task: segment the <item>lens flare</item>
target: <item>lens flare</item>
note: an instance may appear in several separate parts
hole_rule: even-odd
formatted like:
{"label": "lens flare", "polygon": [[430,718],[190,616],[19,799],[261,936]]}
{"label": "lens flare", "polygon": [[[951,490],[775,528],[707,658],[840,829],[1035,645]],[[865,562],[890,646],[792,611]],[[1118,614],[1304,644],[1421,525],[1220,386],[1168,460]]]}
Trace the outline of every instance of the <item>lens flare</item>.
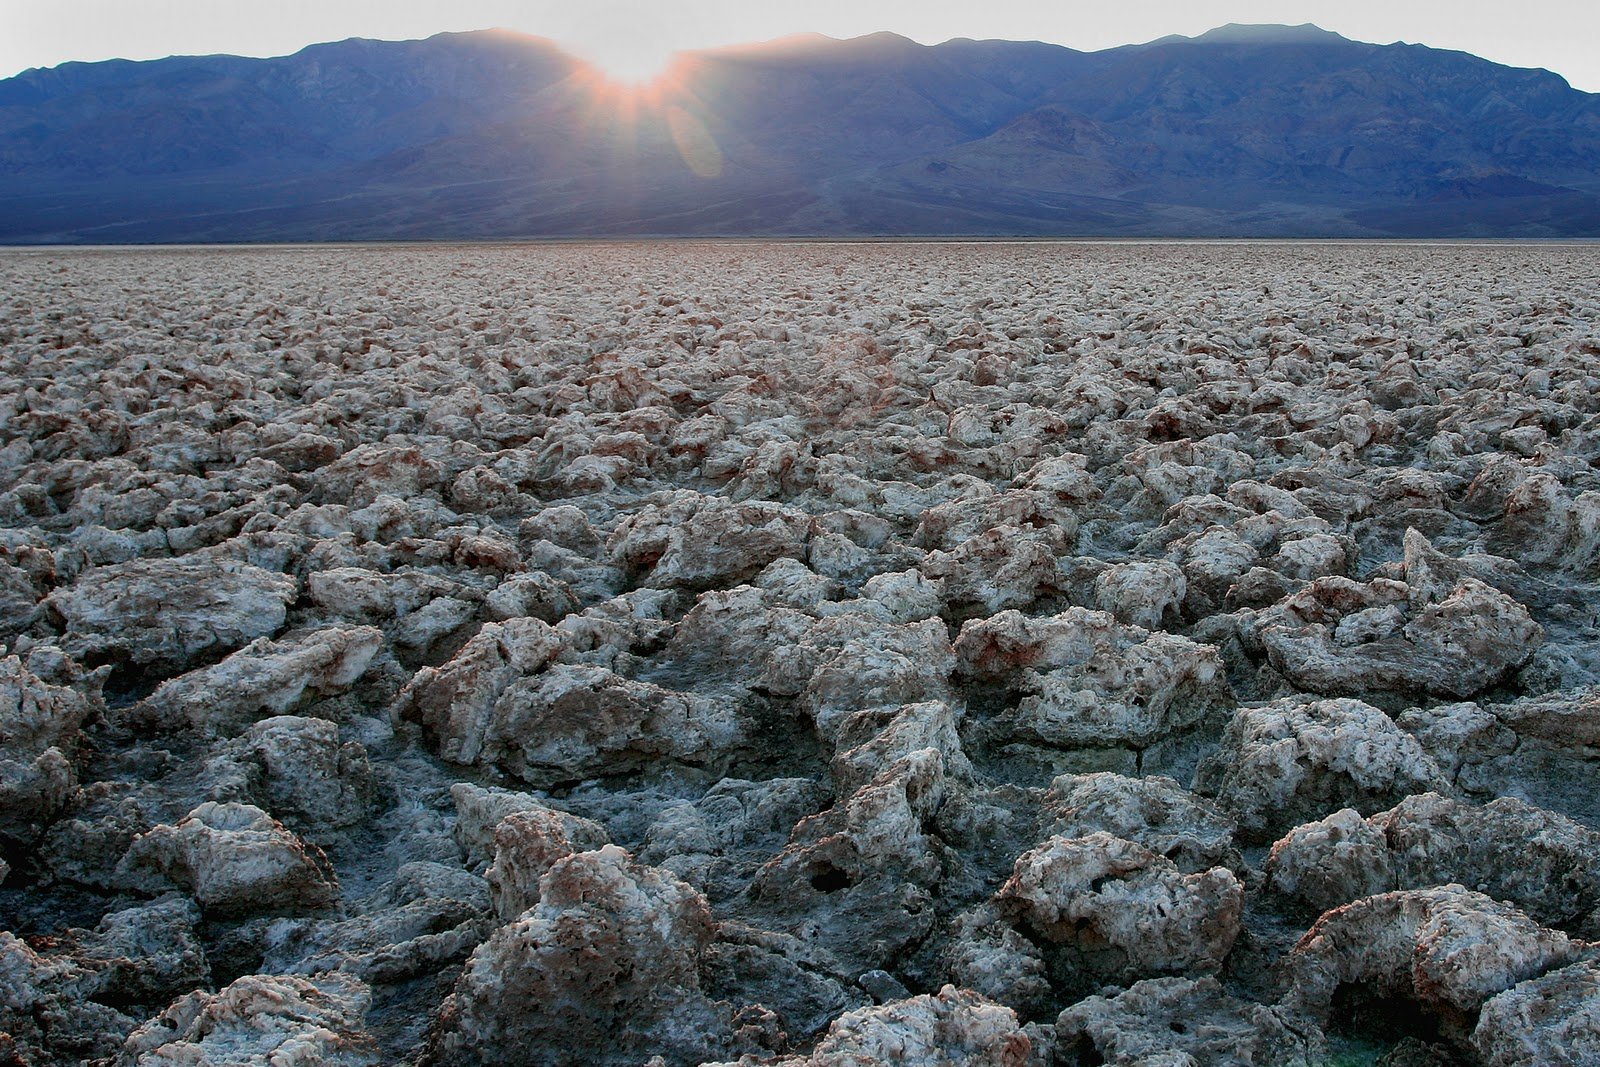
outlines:
{"label": "lens flare", "polygon": [[673,140],[685,164],[697,175],[703,178],[714,178],[721,175],[723,168],[723,156],[715,137],[701,119],[682,107],[674,105],[668,107],[666,115]]}

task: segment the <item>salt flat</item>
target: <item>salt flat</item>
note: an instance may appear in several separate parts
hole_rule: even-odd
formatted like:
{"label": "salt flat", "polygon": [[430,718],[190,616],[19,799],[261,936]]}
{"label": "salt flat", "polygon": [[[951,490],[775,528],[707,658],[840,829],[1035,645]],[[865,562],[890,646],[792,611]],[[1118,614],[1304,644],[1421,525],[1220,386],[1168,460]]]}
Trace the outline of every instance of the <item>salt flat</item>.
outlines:
{"label": "salt flat", "polygon": [[573,1063],[992,1064],[1324,1062],[1430,1049],[1440,1063],[1530,1064],[1600,1059],[1600,474],[1600,247],[1577,245],[727,243],[0,251],[0,929],[0,1048],[33,1063],[247,1063]]}

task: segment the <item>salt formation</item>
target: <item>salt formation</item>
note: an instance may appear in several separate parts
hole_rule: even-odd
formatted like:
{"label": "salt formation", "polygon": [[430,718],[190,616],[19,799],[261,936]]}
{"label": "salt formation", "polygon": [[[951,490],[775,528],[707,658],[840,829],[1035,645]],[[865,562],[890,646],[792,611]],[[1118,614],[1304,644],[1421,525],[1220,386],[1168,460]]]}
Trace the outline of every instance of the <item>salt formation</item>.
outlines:
{"label": "salt formation", "polygon": [[986,1065],[1427,1063],[1477,1067],[1594,1062],[1600,1005],[1600,478],[1600,269],[1583,246],[671,245],[0,253],[0,1063],[166,1064]]}

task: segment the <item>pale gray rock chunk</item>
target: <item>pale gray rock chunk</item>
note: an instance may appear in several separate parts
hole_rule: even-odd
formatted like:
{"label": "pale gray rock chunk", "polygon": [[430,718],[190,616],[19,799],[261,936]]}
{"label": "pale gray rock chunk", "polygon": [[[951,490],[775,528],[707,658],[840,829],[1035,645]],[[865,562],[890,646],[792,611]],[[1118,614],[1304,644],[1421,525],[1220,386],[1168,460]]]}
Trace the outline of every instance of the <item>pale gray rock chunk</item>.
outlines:
{"label": "pale gray rock chunk", "polygon": [[1091,1063],[1144,1067],[1164,1064],[1215,1067],[1320,1067],[1329,1061],[1326,1040],[1317,1027],[1274,1008],[1229,996],[1214,977],[1146,979],[1113,996],[1092,996],[1063,1011],[1056,1022],[1055,1064],[1066,1066]]}
{"label": "pale gray rock chunk", "polygon": [[526,541],[545,540],[570,551],[591,556],[600,551],[603,545],[603,539],[580,508],[569,503],[545,508],[523,520],[519,528],[519,539]]}
{"label": "pale gray rock chunk", "polygon": [[928,828],[946,793],[946,775],[942,757],[934,748],[915,752],[884,769],[875,779],[832,808],[798,822],[787,848],[762,867],[751,886],[752,904],[763,923],[819,945],[837,959],[841,973],[857,973],[890,965],[906,948],[923,940],[934,927],[934,893],[947,867],[944,847]]}
{"label": "pale gray rock chunk", "polygon": [[198,991],[185,995],[132,1033],[112,1063],[114,1067],[273,1067],[284,1063],[304,1067],[374,1067],[384,1061],[363,1022],[372,997],[366,984],[351,976],[332,972],[309,979],[290,976],[253,975],[240,978],[216,993]]}
{"label": "pale gray rock chunk", "polygon": [[451,483],[448,495],[452,506],[463,513],[476,514],[508,515],[526,511],[534,499],[518,492],[516,486],[490,467],[478,466],[462,472]]}
{"label": "pale gray rock chunk", "polygon": [[274,816],[308,832],[324,832],[353,826],[365,818],[377,787],[365,748],[355,741],[341,743],[338,725],[327,720],[297,716],[277,716],[259,721],[239,737],[221,746],[221,751],[208,762],[204,776],[211,781],[210,800],[255,802],[270,811]]}
{"label": "pale gray rock chunk", "polygon": [[680,593],[671,590],[639,589],[587,606],[582,612],[569,615],[555,626],[564,644],[561,661],[616,668],[633,656],[659,646],[673,632],[673,620],[680,611]]}
{"label": "pale gray rock chunk", "polygon": [[30,845],[71,800],[78,786],[77,761],[83,726],[103,708],[96,694],[91,696],[74,687],[51,684],[24,665],[18,656],[0,658],[0,837]]}
{"label": "pale gray rock chunk", "polygon": [[959,916],[952,924],[947,945],[942,953],[941,962],[950,981],[962,989],[969,989],[1014,1009],[1024,1018],[1037,1017],[1053,1002],[1054,995],[1048,979],[1047,964],[1039,947],[1003,920],[994,902],[989,901]]}
{"label": "pale gray rock chunk", "polygon": [[1412,736],[1400,730],[1383,712],[1359,701],[1344,699],[1312,701],[1289,697],[1258,707],[1239,708],[1226,730],[1218,750],[1202,762],[1196,773],[1196,791],[1214,797],[1220,806],[1237,817],[1241,841],[1264,844],[1301,822],[1311,821],[1348,805],[1368,814],[1392,805],[1410,794],[1450,788],[1441,771]]}
{"label": "pale gray rock chunk", "polygon": [[18,1064],[65,1065],[113,1055],[126,1034],[136,1025],[136,1020],[85,996],[81,986],[86,978],[92,983],[93,975],[88,975],[68,957],[41,954],[8,931],[0,931],[0,1033],[10,1039],[10,1050],[0,1041],[0,1051],[10,1051]]}
{"label": "pale gray rock chunk", "polygon": [[557,817],[568,840],[581,845],[573,851],[588,851],[610,842],[605,829],[597,823],[553,808],[540,799],[530,794],[494,787],[485,787],[458,781],[449,789],[456,813],[453,835],[469,865],[480,871],[494,859],[497,847],[496,831],[501,821],[516,812],[550,813]]}
{"label": "pale gray rock chunk", "polygon": [[134,561],[85,571],[72,586],[55,591],[45,603],[62,624],[61,646],[78,659],[124,659],[143,667],[168,672],[184,671],[206,657],[233,651],[260,637],[269,636],[283,627],[288,606],[298,594],[294,578],[233,560],[181,558]]}
{"label": "pale gray rock chunk", "polygon": [[835,740],[837,752],[831,763],[836,793],[842,798],[847,797],[879,775],[885,768],[916,751],[929,749],[938,750],[947,776],[970,779],[973,769],[962,750],[959,732],[961,717],[958,708],[945,701],[929,701],[895,707],[864,708],[841,720]]}
{"label": "pale gray rock chunk", "polygon": [[171,550],[166,530],[156,529],[137,531],[123,529],[111,530],[98,523],[90,522],[73,531],[68,540],[70,548],[62,553],[61,562],[65,565],[58,577],[64,580],[70,580],[87,567],[123,563],[143,557],[159,557]]}
{"label": "pale gray rock chunk", "polygon": [[1259,515],[1272,515],[1282,522],[1298,522],[1315,519],[1315,512],[1293,492],[1286,488],[1253,479],[1243,479],[1232,482],[1224,495],[1229,503]]}
{"label": "pale gray rock chunk", "polygon": [[160,1003],[209,981],[210,969],[196,928],[201,914],[190,900],[173,897],[107,913],[92,930],[71,929],[51,946],[54,953],[71,958],[80,973],[73,985],[80,996],[118,1005]]}
{"label": "pale gray rock chunk", "polygon": [[[854,545],[871,553],[894,553],[912,551],[897,541],[899,527],[891,517],[879,510],[865,511],[854,505],[836,510],[825,511],[816,516],[816,530],[842,537]],[[896,568],[886,566],[878,568],[880,573],[887,572]],[[903,517],[908,521],[916,518],[917,513]]]}
{"label": "pale gray rock chunk", "polygon": [[839,589],[838,583],[832,579],[811,570],[806,564],[795,558],[781,557],[767,566],[753,579],[752,584],[768,593],[774,602],[803,610],[816,611],[823,603],[835,599]]}
{"label": "pale gray rock chunk", "polygon": [[486,875],[494,908],[502,920],[512,921],[539,900],[539,882],[557,861],[575,853],[591,851],[610,843],[604,829],[589,820],[540,806],[514,811],[504,816],[494,827],[494,857]]}
{"label": "pale gray rock chunk", "polygon": [[[967,474],[940,478],[921,485],[893,476],[896,472],[885,471],[872,482],[866,482],[867,488],[862,498],[848,502],[853,509],[868,505],[876,515],[891,522],[914,523],[928,510],[955,500],[992,498],[994,490],[986,481]],[[900,439],[911,447],[928,449],[941,458],[948,454],[942,446],[927,441],[924,435]]]}
{"label": "pale gray rock chunk", "polygon": [[1565,693],[1524,698],[1509,703],[1492,705],[1490,709],[1496,718],[1522,739],[1558,747],[1576,749],[1600,747],[1600,688],[1587,687]]}
{"label": "pale gray rock chunk", "polygon": [[625,571],[604,561],[606,557],[601,553],[597,556],[583,555],[543,540],[537,540],[525,546],[522,564],[530,571],[544,573],[565,584],[581,605],[607,600],[623,592],[631,584]]}
{"label": "pale gray rock chunk", "polygon": [[1391,854],[1383,830],[1351,808],[1344,808],[1321,820],[1300,825],[1273,844],[1266,866],[1267,888],[1300,901],[1320,912],[1352,901],[1398,888]]}
{"label": "pale gray rock chunk", "polygon": [[567,584],[542,571],[508,577],[485,597],[485,606],[490,619],[498,621],[521,617],[533,617],[554,625],[578,609],[578,599]]}
{"label": "pale gray rock chunk", "polygon": [[136,718],[153,721],[168,728],[187,727],[210,736],[232,737],[262,717],[282,715],[309,700],[344,693],[362,677],[384,642],[382,632],[370,626],[319,630],[280,641],[260,639],[213,665],[165,682],[134,712]]}
{"label": "pale gray rock chunk", "polygon": [[1467,795],[1488,800],[1507,792],[1593,825],[1600,823],[1600,797],[1592,786],[1600,759],[1600,689],[1586,687],[1481,706],[1473,703],[1406,710],[1398,720],[1445,766],[1452,769],[1455,785]]}
{"label": "pale gray rock chunk", "polygon": [[1004,610],[1030,607],[1042,597],[1059,591],[1063,583],[1057,559],[1070,553],[1074,540],[1057,526],[1040,529],[1000,526],[974,535],[950,551],[934,551],[929,553],[919,568],[926,578],[939,584],[946,605],[960,617],[989,615]]}
{"label": "pale gray rock chunk", "polygon": [[1600,963],[1588,959],[1521,982],[1485,1001],[1470,1041],[1485,1067],[1574,1067],[1600,1061]]}
{"label": "pale gray rock chunk", "polygon": [[[812,570],[844,585],[860,584],[882,570],[885,562],[880,554],[854,541],[843,533],[819,531],[813,533],[807,544],[806,562]],[[902,567],[907,560],[898,560]]]}
{"label": "pale gray rock chunk", "polygon": [[1187,583],[1182,569],[1168,560],[1133,562],[1115,565],[1100,573],[1094,580],[1095,606],[1115,616],[1120,622],[1152,630],[1162,630],[1168,622],[1174,620],[1187,595]]}
{"label": "pale gray rock chunk", "polygon": [[1455,577],[1453,562],[1438,555],[1414,529],[1406,537],[1405,583],[1379,578],[1364,585],[1341,578],[1322,578],[1260,615],[1251,626],[1273,667],[1301,688],[1324,694],[1355,694],[1389,689],[1467,698],[1499,682],[1529,660],[1543,639],[1543,630],[1519,602],[1473,577]]}
{"label": "pale gray rock chunk", "polygon": [[1520,742],[1517,734],[1494,714],[1476,703],[1461,703],[1410,708],[1398,715],[1397,724],[1413,735],[1451,780],[1460,782],[1464,770],[1471,776],[1471,769],[1514,751]]}
{"label": "pale gray rock chunk", "polygon": [[1222,599],[1228,589],[1261,560],[1259,551],[1231,528],[1214,526],[1203,531],[1180,539],[1169,547],[1168,554],[1179,561],[1185,577],[1190,607],[1203,610]]}
{"label": "pale gray rock chunk", "polygon": [[1303,587],[1303,583],[1287,579],[1277,571],[1258,566],[1252,568],[1239,577],[1226,591],[1223,599],[1225,607],[1230,610],[1268,608]]}
{"label": "pale gray rock chunk", "polygon": [[434,538],[413,543],[404,539],[394,547],[395,558],[418,565],[456,568],[459,577],[467,587],[476,590],[498,578],[524,571],[528,564],[515,540],[496,525],[475,517],[452,517],[452,522],[437,531]]}
{"label": "pale gray rock chunk", "polygon": [[[1151,518],[1159,517],[1168,508],[1190,497],[1212,496],[1223,488],[1224,480],[1219,472],[1206,465],[1172,461],[1171,450],[1159,446],[1141,445],[1125,456],[1123,466],[1128,473],[1120,490],[1131,495],[1128,506],[1135,514]],[[1177,444],[1192,447],[1192,443],[1185,441]]]}
{"label": "pale gray rock chunk", "polygon": [[920,512],[913,536],[915,544],[932,549],[954,549],[973,538],[999,527],[1022,529],[1055,527],[1052,536],[1060,539],[1062,544],[1070,544],[1077,530],[1077,518],[1070,509],[1062,508],[1052,494],[1025,489],[1013,489],[991,494],[982,494],[937,505]]}
{"label": "pale gray rock chunk", "polygon": [[[856,1067],[892,1063],[909,1067],[937,1067],[957,1063],[969,1067],[1029,1067],[1034,1063],[1032,1042],[1019,1024],[1015,1012],[972,991],[947,985],[934,995],[923,995],[875,1007],[861,1008],[839,1017],[809,1055],[784,1057],[766,1061],[772,1067]],[[738,1063],[707,1064],[703,1067],[741,1067],[747,1060]]]}
{"label": "pale gray rock chunk", "polygon": [[9,554],[4,546],[0,546],[0,638],[8,638],[28,630],[38,615],[38,604],[45,591],[27,570],[13,565],[5,557]]}
{"label": "pale gray rock chunk", "polygon": [[298,473],[313,470],[338,458],[343,447],[338,440],[324,435],[301,431],[284,440],[266,443],[259,451],[261,458],[277,463],[289,472]]}
{"label": "pale gray rock chunk", "polygon": [[879,573],[862,584],[861,596],[881,603],[898,622],[914,622],[938,616],[943,608],[943,588],[940,582],[930,580],[916,570]]}
{"label": "pale gray rock chunk", "polygon": [[1329,533],[1310,533],[1281,542],[1277,552],[1265,565],[1291,579],[1309,580],[1347,572],[1353,562],[1354,552],[1344,539]]}
{"label": "pale gray rock chunk", "polygon": [[1506,553],[1531,564],[1542,564],[1578,574],[1593,574],[1596,558],[1600,556],[1600,494],[1592,490],[1571,496],[1561,481],[1548,472],[1531,474],[1505,496],[1502,521],[1495,533],[1494,543],[1503,546]]}
{"label": "pale gray rock chunk", "polygon": [[362,566],[344,566],[318,570],[306,577],[307,594],[313,603],[327,612],[349,619],[365,621],[391,620],[411,614],[437,598],[453,596],[463,590],[461,583],[446,577],[421,570],[408,569],[393,573],[381,573]]}
{"label": "pale gray rock chunk", "polygon": [[422,667],[396,698],[391,713],[396,719],[417,723],[437,747],[440,756],[450,762],[468,764],[479,762],[501,698],[516,681],[544,669],[564,647],[562,636],[545,623],[535,619],[523,618],[487,624],[443,667]]}
{"label": "pale gray rock chunk", "polygon": [[1499,452],[1486,454],[1481,468],[1472,478],[1456,505],[1457,512],[1481,521],[1502,516],[1506,509],[1506,502],[1512,492],[1529,478],[1530,473],[1524,460]]}
{"label": "pale gray rock chunk", "polygon": [[359,566],[340,566],[320,569],[307,576],[306,595],[316,607],[337,617],[365,621],[392,618],[395,613],[393,588],[395,576],[378,573]]}
{"label": "pale gray rock chunk", "polygon": [[337,505],[346,509],[350,532],[360,541],[390,546],[401,544],[417,547],[434,540],[442,531],[456,523],[460,517],[445,507],[436,499],[408,494],[379,493],[365,504],[341,499]]}
{"label": "pale gray rock chunk", "polygon": [[1101,493],[1092,474],[1088,471],[1089,460],[1086,455],[1067,452],[1040,461],[1014,479],[1014,484],[1046,494],[1061,505],[1078,505],[1092,502],[1100,497]]}
{"label": "pale gray rock chunk", "polygon": [[445,1005],[427,1062],[443,1064],[493,1063],[510,1065],[635,1064],[656,1053],[679,1065],[714,1058],[731,1038],[730,1006],[709,1000],[700,990],[699,959],[714,939],[714,927],[703,897],[661,870],[639,865],[621,848],[607,846],[559,860],[541,882],[539,903],[476,949]]}
{"label": "pale gray rock chunk", "polygon": [[648,505],[619,524],[606,543],[607,552],[614,563],[641,572],[649,586],[699,589],[730,586],[752,578],[773,561],[781,557],[802,558],[811,529],[811,518],[797,509],[779,504],[754,501],[739,503],[682,490]]}
{"label": "pale gray rock chunk", "polygon": [[1390,637],[1403,629],[1406,619],[1404,610],[1397,604],[1386,604],[1353,612],[1340,620],[1334,631],[1334,641],[1343,646],[1355,646],[1369,643]]}
{"label": "pale gray rock chunk", "polygon": [[1298,827],[1274,845],[1266,867],[1270,885],[1321,910],[1384,891],[1462,883],[1498,900],[1512,903],[1543,924],[1567,926],[1581,921],[1600,906],[1600,835],[1563,816],[1506,796],[1482,806],[1428,793],[1409,797],[1393,808],[1364,820],[1348,808],[1320,822]]}
{"label": "pale gray rock chunk", "polygon": [[1448,1036],[1463,1037],[1470,1031],[1483,1001],[1527,978],[1572,961],[1579,947],[1563,933],[1543,928],[1520,911],[1456,884],[1435,888],[1387,893],[1362,899],[1325,913],[1295,946],[1286,963],[1288,990],[1282,1003],[1291,1010],[1325,1021],[1340,986],[1355,985],[1377,998],[1405,997],[1435,1016]]}
{"label": "pale gray rock chunk", "polygon": [[206,802],[175,825],[162,824],[134,839],[119,868],[155,888],[176,887],[190,894],[207,912],[219,915],[290,914],[321,909],[336,902],[339,891],[336,877],[319,849],[297,837],[269,815],[252,805]]}
{"label": "pale gray rock chunk", "polygon": [[322,502],[335,502],[355,508],[366,508],[386,495],[408,500],[428,491],[436,492],[443,487],[444,469],[438,458],[422,447],[388,442],[371,442],[349,449],[340,458],[317,471],[314,477],[315,490]]}
{"label": "pale gray rock chunk", "polygon": [[825,745],[836,746],[838,730],[851,715],[862,708],[889,707],[949,699],[949,678],[955,663],[946,626],[937,618],[901,625],[860,615],[825,617],[808,630],[795,646],[772,648],[766,665],[769,678],[802,677],[798,705],[812,717],[816,732]]}
{"label": "pale gray rock chunk", "polygon": [[574,457],[544,482],[568,493],[598,493],[612,491],[633,481],[639,464],[629,456],[617,454],[605,455],[591,453]]}
{"label": "pale gray rock chunk", "polygon": [[1052,943],[1072,950],[1077,968],[1088,975],[1120,982],[1160,974],[1213,972],[1219,968],[1241,930],[1245,889],[1231,872],[1220,867],[1197,873],[1183,873],[1169,860],[1137,844],[1102,832],[1078,838],[1055,837],[1017,859],[1013,874],[995,897],[1000,911],[1009,921]]}
{"label": "pale gray rock chunk", "polygon": [[[703,592],[671,631],[661,656],[680,670],[709,680],[742,685],[755,684],[787,698],[801,693],[821,659],[851,637],[886,625],[861,614],[819,622],[814,614],[777,603],[770,593],[753,586]],[[825,640],[837,633],[834,641]]]}
{"label": "pale gray rock chunk", "polygon": [[918,1067],[957,1062],[975,1067],[1025,1067],[1030,1061],[1031,1043],[1011,1010],[972,992],[946,985],[939,993],[847,1013],[834,1022],[808,1058],[798,1061],[808,1067],[846,1067],[857,1063],[895,1062]]}
{"label": "pale gray rock chunk", "polygon": [[521,572],[526,569],[527,563],[515,541],[498,527],[479,520],[468,519],[464,522],[458,518],[449,525],[437,531],[436,537],[413,544],[404,540],[395,546],[396,558],[420,565],[449,566],[460,569],[463,584],[475,589],[485,580]]}
{"label": "pale gray rock chunk", "polygon": [[711,767],[725,761],[740,733],[736,710],[726,703],[694,693],[681,693],[624,678],[602,667],[558,664],[539,674],[514,681],[495,701],[476,762],[494,763],[532,785],[571,783],[600,775],[642,772],[666,760]]}
{"label": "pale gray rock chunk", "polygon": [[1035,744],[1061,748],[1124,746],[1138,749],[1201,723],[1210,712],[1232,700],[1217,649],[1179,636],[1121,625],[1107,612],[1073,608],[1049,618],[1032,618],[1011,610],[967,623],[954,643],[960,672],[968,678],[999,682],[1022,696],[1017,709],[998,730]]}
{"label": "pale gray rock chunk", "polygon": [[1209,800],[1183,789],[1175,780],[1159,775],[1136,779],[1109,772],[1057,776],[1042,799],[1039,821],[1042,832],[1051,836],[1082,837],[1100,831],[1136,843],[1173,861],[1182,872],[1197,872],[1215,867],[1240,868],[1242,861],[1233,843],[1235,821]]}
{"label": "pale gray rock chunk", "polygon": [[1403,572],[1410,606],[1416,610],[1441,601],[1450,596],[1464,577],[1472,576],[1471,569],[1464,561],[1451,558],[1438,551],[1421,531],[1408,527],[1403,538]]}
{"label": "pale gray rock chunk", "polygon": [[[1180,561],[1190,547],[1208,533],[1215,535],[1209,543],[1210,547],[1238,554],[1240,559],[1257,553],[1255,547],[1233,532],[1233,527],[1250,519],[1252,509],[1225,499],[1213,492],[1183,494],[1164,508],[1164,512],[1159,513],[1160,525],[1137,540],[1135,546],[1141,555],[1151,555],[1171,549]],[[1119,484],[1124,492],[1138,489],[1139,482],[1124,479]],[[1240,542],[1248,552],[1237,547]],[[1129,530],[1125,536],[1133,534],[1135,530]]]}
{"label": "pale gray rock chunk", "polygon": [[388,629],[394,649],[414,662],[435,656],[436,651],[448,648],[478,620],[479,605],[473,601],[454,597],[439,597],[396,620]]}
{"label": "pale gray rock chunk", "polygon": [[1445,598],[1465,578],[1475,578],[1534,609],[1546,610],[1574,604],[1581,598],[1567,581],[1547,582],[1533,576],[1515,559],[1475,552],[1452,557],[1440,552],[1416,529],[1408,529],[1403,540],[1403,557],[1399,571],[1406,581],[1414,606]]}

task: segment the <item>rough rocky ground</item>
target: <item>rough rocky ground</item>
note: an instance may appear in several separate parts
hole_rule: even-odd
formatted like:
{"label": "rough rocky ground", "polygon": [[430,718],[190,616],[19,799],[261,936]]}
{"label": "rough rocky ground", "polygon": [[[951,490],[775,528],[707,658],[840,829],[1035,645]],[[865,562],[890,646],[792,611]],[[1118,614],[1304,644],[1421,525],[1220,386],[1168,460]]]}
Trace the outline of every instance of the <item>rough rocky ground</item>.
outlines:
{"label": "rough rocky ground", "polygon": [[722,244],[4,253],[0,272],[0,1063],[49,1064],[983,1064],[1535,1064],[1600,1062],[1600,251],[1580,246]]}

